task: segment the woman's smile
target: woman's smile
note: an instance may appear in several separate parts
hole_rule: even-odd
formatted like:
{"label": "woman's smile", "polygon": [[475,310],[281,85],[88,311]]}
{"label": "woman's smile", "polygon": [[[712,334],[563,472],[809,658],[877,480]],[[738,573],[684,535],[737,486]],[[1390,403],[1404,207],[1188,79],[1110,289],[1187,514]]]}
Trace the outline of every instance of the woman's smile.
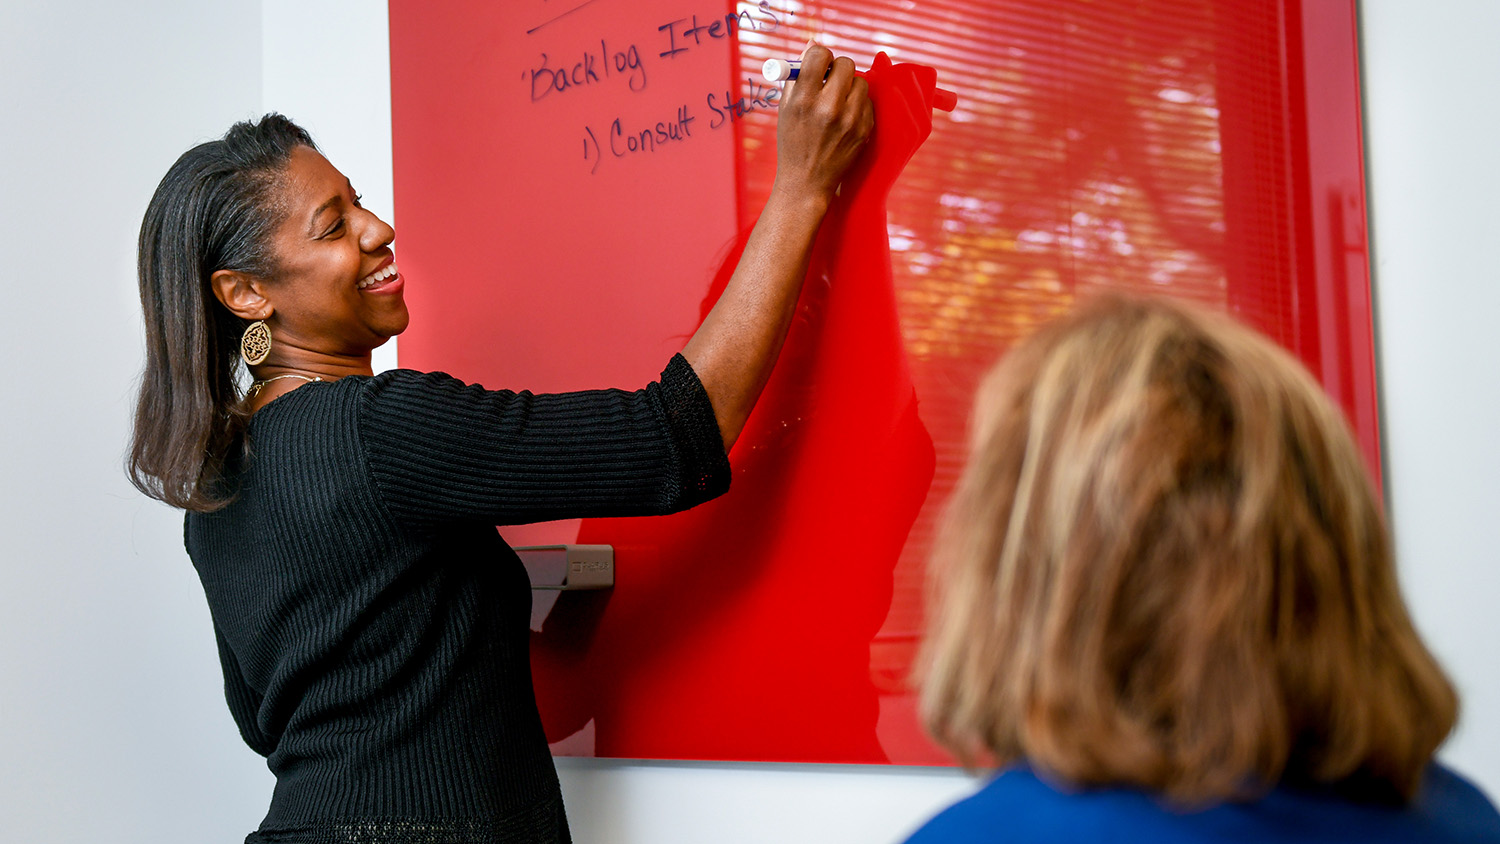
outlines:
{"label": "woman's smile", "polygon": [[391,293],[393,286],[399,287],[404,285],[397,266],[392,257],[387,259],[378,269],[357,283],[357,288],[364,292],[375,293]]}

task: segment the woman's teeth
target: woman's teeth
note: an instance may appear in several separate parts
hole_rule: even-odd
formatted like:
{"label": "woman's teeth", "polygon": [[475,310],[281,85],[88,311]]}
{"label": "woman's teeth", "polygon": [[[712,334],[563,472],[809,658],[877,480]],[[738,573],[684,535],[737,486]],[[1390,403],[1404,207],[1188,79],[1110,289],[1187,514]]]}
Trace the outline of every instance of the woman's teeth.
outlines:
{"label": "woman's teeth", "polygon": [[368,276],[357,283],[357,288],[363,289],[378,283],[394,276],[399,272],[396,263],[392,262],[382,269]]}

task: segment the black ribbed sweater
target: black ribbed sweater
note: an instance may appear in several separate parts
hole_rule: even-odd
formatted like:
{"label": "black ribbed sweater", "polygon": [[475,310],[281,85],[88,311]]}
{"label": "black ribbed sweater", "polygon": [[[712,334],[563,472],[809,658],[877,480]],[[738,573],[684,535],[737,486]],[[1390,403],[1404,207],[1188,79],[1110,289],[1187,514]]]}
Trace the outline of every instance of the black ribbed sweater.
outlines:
{"label": "black ribbed sweater", "polygon": [[727,490],[729,471],[711,404],[687,361],[675,355],[658,382],[634,393],[612,390],[550,395],[483,390],[447,376],[403,370],[301,386],[258,411],[247,430],[248,452],[226,475],[239,497],[219,512],[186,516],[186,547],[204,585],[219,645],[229,708],[247,744],[265,756],[277,780],[269,812],[250,842],[485,844],[568,840],[559,787],[535,705],[528,659],[530,590],[525,570],[493,525],[578,517],[661,514],[688,508]]}

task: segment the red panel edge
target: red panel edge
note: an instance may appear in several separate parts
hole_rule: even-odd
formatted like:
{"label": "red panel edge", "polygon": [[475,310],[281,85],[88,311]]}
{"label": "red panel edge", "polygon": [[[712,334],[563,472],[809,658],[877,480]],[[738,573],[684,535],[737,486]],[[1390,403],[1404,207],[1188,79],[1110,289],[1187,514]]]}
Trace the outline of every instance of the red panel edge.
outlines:
{"label": "red panel edge", "polygon": [[1346,413],[1377,487],[1382,483],[1378,390],[1374,342],[1374,320],[1367,223],[1356,0],[1294,0],[1287,22],[1300,20],[1300,54],[1293,53],[1302,79],[1295,81],[1305,133],[1297,139],[1295,154],[1306,157],[1306,183],[1298,187],[1298,199],[1311,230],[1311,258],[1316,266],[1315,316],[1305,313],[1304,319],[1321,319],[1321,373],[1325,386]]}

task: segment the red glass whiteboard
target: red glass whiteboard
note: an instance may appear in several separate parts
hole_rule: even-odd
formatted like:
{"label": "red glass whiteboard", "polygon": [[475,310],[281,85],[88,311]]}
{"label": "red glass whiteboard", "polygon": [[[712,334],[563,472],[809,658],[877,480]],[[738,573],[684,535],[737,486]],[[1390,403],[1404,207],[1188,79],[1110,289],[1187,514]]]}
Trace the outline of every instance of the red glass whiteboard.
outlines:
{"label": "red glass whiteboard", "polygon": [[[827,287],[811,282],[805,313],[750,430],[734,452],[735,487],[727,497],[680,516],[504,528],[514,543],[593,542],[616,545],[617,587],[609,593],[564,596],[532,652],[540,705],[559,752],[647,758],[932,763],[946,759],[920,734],[907,676],[921,619],[923,565],[936,517],[960,469],[969,396],[980,374],[1016,340],[1090,290],[1117,287],[1180,295],[1234,311],[1301,356],[1349,415],[1373,468],[1378,454],[1352,2],[1189,0],[1146,5],[1124,0],[868,0],[738,3],[649,0],[527,0],[433,4],[390,2],[397,242],[414,320],[400,342],[400,363],[498,387],[547,391],[645,384],[695,329],[724,256],[760,208],[773,174],[775,94],[757,73],[764,58],[795,56],[811,34],[867,67],[877,50],[932,67],[961,100],[953,115],[941,114],[889,197],[890,282],[861,348],[819,346]],[[866,380],[872,408],[863,422],[795,377],[812,360]]]}

